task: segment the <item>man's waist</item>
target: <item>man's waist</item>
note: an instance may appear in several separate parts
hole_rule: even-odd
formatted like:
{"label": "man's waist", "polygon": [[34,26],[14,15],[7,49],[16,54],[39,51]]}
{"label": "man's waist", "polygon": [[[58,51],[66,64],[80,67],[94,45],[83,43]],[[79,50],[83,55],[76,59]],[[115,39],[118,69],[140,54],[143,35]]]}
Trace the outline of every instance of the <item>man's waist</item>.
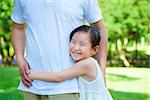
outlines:
{"label": "man's waist", "polygon": [[[46,89],[51,90],[58,88],[67,88],[74,87],[78,87],[78,85],[77,78],[72,78],[74,79],[64,81],[64,82],[55,83],[53,82],[48,82],[37,80],[33,80],[32,83],[32,88],[35,88],[40,90],[44,89],[42,90]],[[23,83],[21,81],[19,87],[24,87]]]}
{"label": "man's waist", "polygon": [[66,66],[67,67],[68,67],[74,64],[74,62],[69,59],[66,59],[63,63],[63,59],[62,61],[58,60],[53,61],[55,60],[54,59],[44,60],[41,58],[40,60],[34,59],[33,59],[30,57],[26,57],[26,59],[28,63],[29,64],[31,69],[35,71],[46,72],[48,72],[55,71],[53,72],[58,71],[56,72],[64,70]]}
{"label": "man's waist", "polygon": [[61,82],[59,85],[52,85],[48,86],[48,84],[46,85],[42,84],[44,85],[37,86],[39,85],[35,86],[35,84],[29,88],[27,88],[21,83],[23,82],[21,82],[18,88],[19,90],[33,93],[43,95],[52,95],[57,94],[72,93],[78,93],[79,92],[78,85],[79,84],[75,84],[71,85],[72,82],[69,83],[71,84],[66,84],[65,86],[64,82],[62,86]]}

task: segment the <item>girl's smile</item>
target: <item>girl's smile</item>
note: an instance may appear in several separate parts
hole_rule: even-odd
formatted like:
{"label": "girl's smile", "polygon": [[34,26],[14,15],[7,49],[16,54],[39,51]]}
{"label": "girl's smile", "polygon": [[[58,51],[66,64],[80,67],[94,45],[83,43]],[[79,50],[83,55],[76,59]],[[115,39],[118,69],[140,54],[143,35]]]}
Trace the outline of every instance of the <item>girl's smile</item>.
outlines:
{"label": "girl's smile", "polygon": [[78,32],[75,34],[74,35],[72,38],[71,42],[70,43],[70,53],[73,59],[73,60],[78,61],[83,60],[81,59],[85,59],[93,55],[95,52],[92,47],[90,39],[90,34],[88,34],[84,32],[80,31],[82,32]]}

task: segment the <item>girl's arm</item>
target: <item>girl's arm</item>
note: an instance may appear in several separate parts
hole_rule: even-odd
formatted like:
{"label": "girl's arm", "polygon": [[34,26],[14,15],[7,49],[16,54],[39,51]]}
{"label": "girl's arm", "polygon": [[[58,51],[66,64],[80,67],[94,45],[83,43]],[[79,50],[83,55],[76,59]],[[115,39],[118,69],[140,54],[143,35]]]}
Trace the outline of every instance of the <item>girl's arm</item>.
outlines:
{"label": "girl's arm", "polygon": [[70,79],[83,75],[86,75],[90,70],[90,66],[91,68],[92,63],[90,59],[86,59],[78,62],[74,65],[60,72],[35,72],[31,70],[28,76],[33,80],[40,80],[50,82],[60,82]]}

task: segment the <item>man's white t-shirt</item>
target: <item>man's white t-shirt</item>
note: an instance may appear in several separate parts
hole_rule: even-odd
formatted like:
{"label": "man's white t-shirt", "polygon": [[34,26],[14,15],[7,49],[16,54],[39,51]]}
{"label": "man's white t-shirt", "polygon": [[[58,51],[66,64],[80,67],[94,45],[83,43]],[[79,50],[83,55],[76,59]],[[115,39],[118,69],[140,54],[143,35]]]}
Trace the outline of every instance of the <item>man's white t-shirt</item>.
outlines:
{"label": "man's white t-shirt", "polygon": [[[72,30],[77,27],[83,25],[88,21],[89,23],[93,23],[98,21],[102,19],[102,16],[97,0],[14,0],[14,8],[12,13],[11,18],[15,23],[22,24],[26,23],[26,59],[29,64],[31,69],[38,72],[58,72],[64,70],[65,67],[69,67],[70,66],[74,63],[71,58],[69,54],[69,37]],[[67,93],[74,93],[78,92],[78,85],[77,80],[75,77],[74,79],[63,81],[65,82],[55,83],[47,82],[36,80],[32,81],[32,86],[28,89],[20,82],[18,89],[23,91],[30,92],[37,94],[44,95],[60,94]]]}

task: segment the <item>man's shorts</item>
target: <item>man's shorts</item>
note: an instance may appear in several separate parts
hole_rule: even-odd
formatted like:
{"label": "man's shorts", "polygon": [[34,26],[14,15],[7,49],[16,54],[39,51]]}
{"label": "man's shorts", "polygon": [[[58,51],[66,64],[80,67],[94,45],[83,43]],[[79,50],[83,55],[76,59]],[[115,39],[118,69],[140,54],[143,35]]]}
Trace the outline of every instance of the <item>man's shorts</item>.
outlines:
{"label": "man's shorts", "polygon": [[39,95],[31,93],[25,92],[23,92],[24,100],[79,100],[79,94],[77,93],[72,93],[64,94],[50,95]]}

